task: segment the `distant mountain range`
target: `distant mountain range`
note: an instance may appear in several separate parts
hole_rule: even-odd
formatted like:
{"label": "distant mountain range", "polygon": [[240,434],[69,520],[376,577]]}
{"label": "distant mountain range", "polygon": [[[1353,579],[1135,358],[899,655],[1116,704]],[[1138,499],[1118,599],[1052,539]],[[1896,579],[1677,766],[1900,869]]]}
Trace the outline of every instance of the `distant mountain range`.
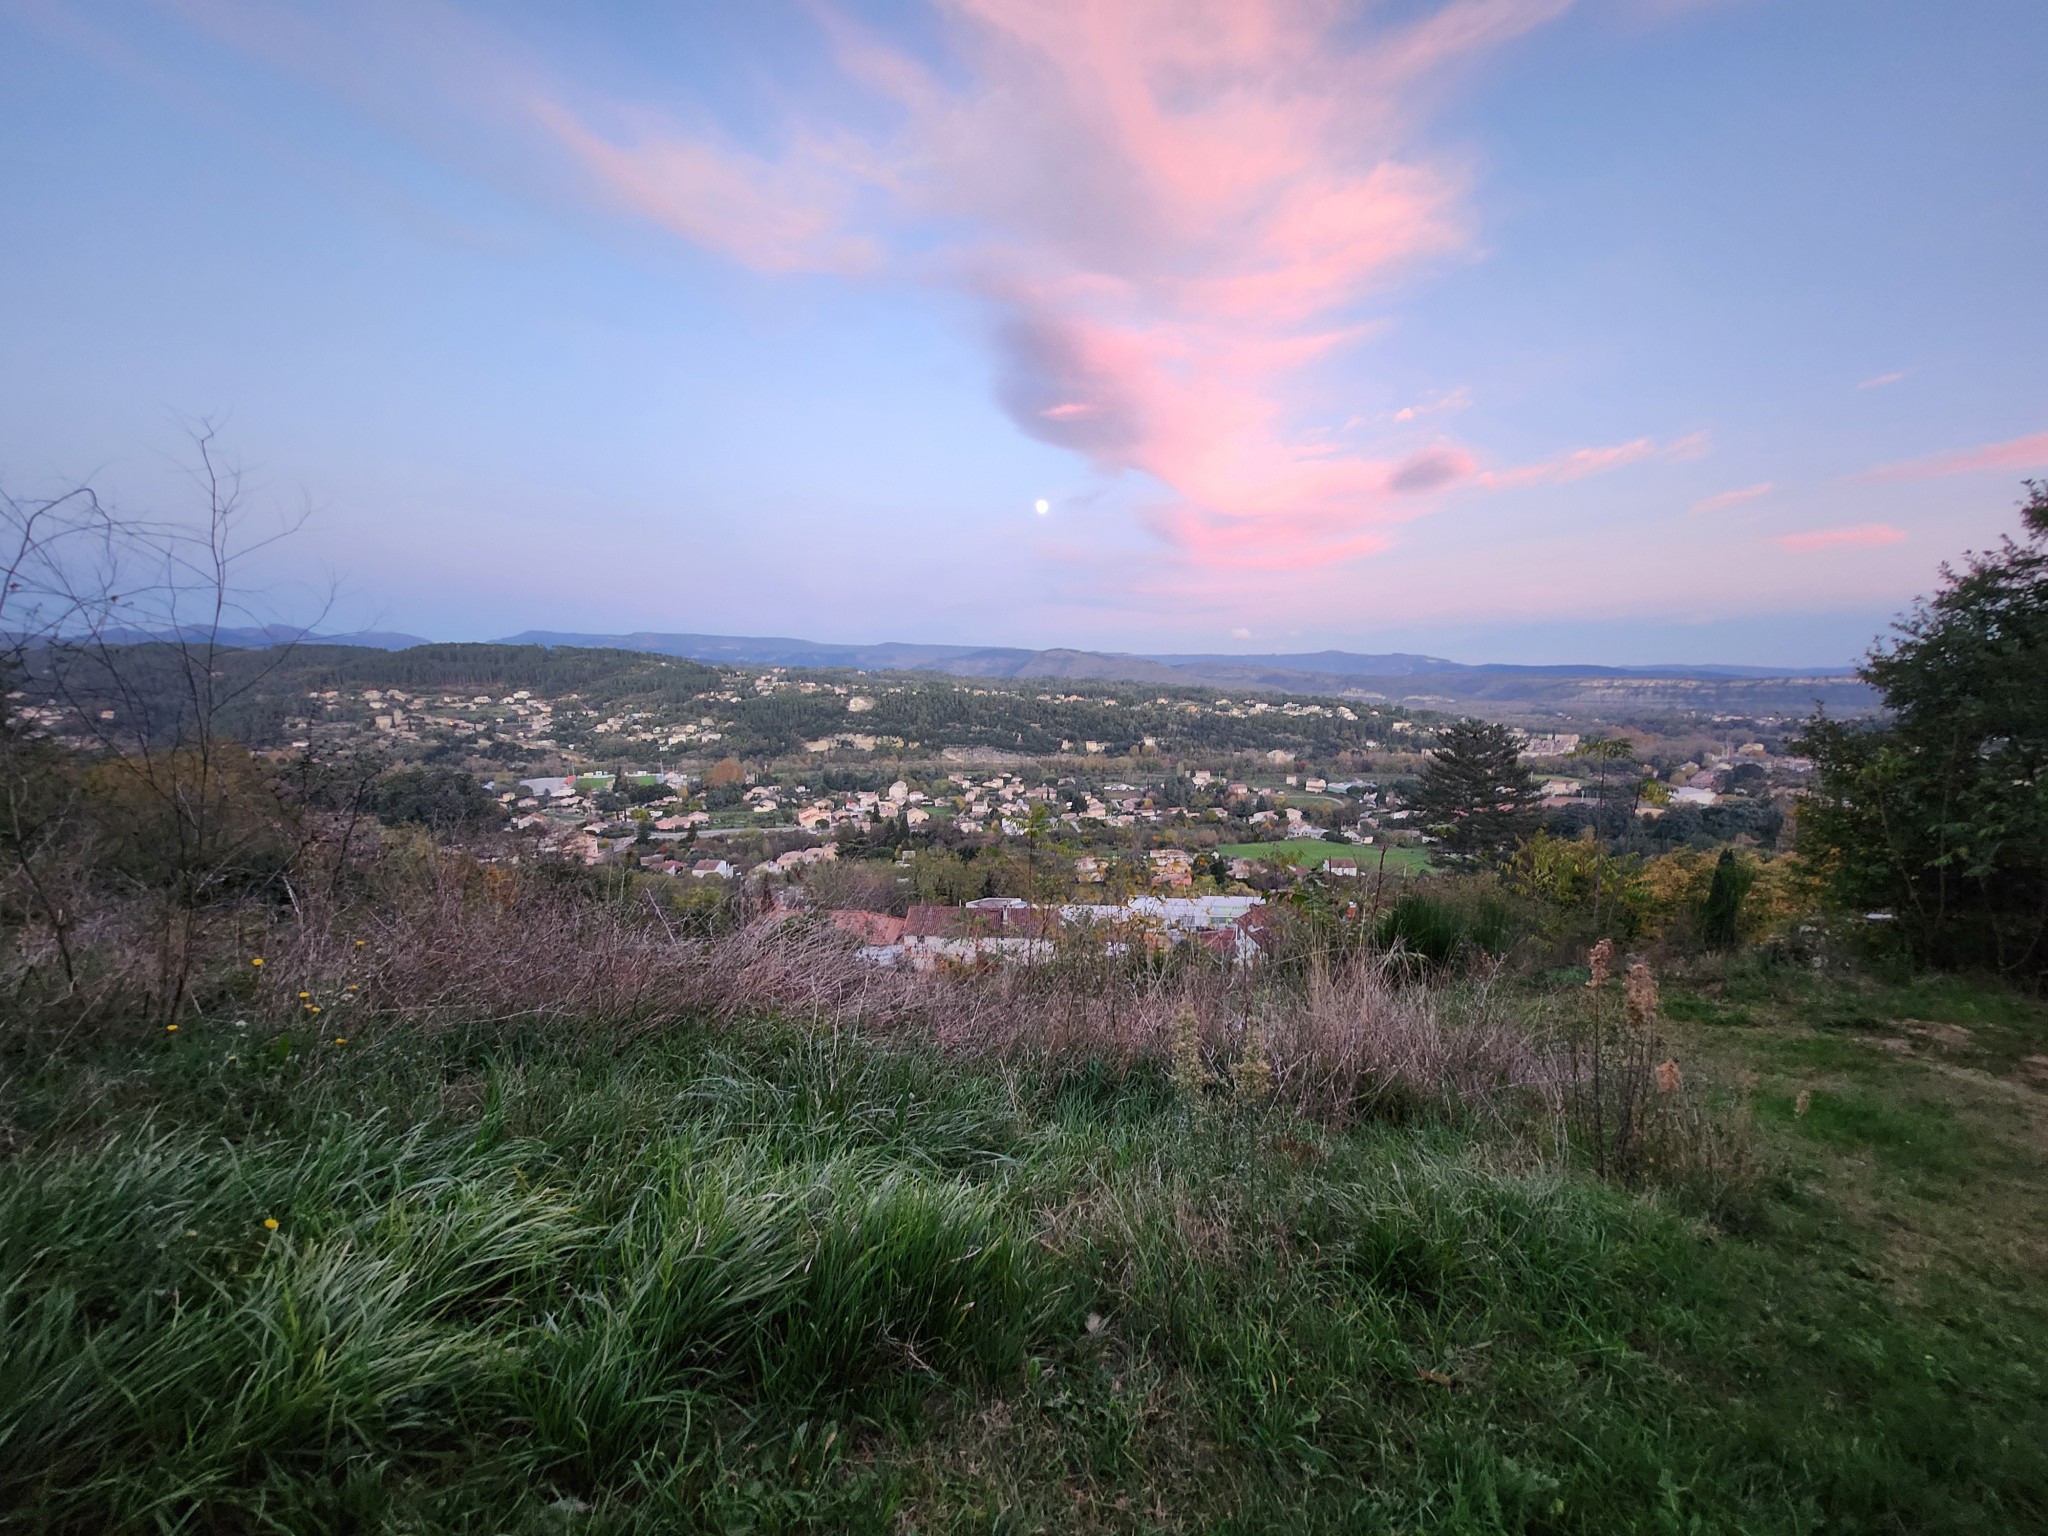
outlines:
{"label": "distant mountain range", "polygon": [[1674,711],[1743,714],[1803,714],[1818,704],[1853,712],[1873,708],[1876,696],[1850,669],[1781,669],[1720,665],[1629,667],[1562,665],[1465,664],[1414,653],[1132,654],[1094,651],[906,644],[836,645],[785,637],[752,637],[644,632],[614,635],[529,630],[505,639],[510,643],[631,649],[731,665],[933,671],[957,676],[1150,683],[1338,695],[1442,706],[1486,706],[1494,713],[1618,714]]}
{"label": "distant mountain range", "polygon": [[[1364,654],[1341,651],[1253,654],[1191,653],[1132,654],[1079,650],[882,643],[832,644],[793,638],[646,632],[603,634],[529,630],[496,643],[565,647],[600,647],[676,656],[714,664],[884,671],[925,671],[965,677],[1118,682],[1320,694],[1505,715],[1610,718],[1659,714],[1798,715],[1822,705],[1841,713],[1863,713],[1876,706],[1875,694],[1849,669],[1781,669],[1724,665],[1650,666],[1467,664],[1417,653]],[[271,626],[222,631],[223,644],[260,649],[294,641],[399,650],[429,642],[418,636],[381,630],[322,635]],[[132,640],[151,638],[139,632],[110,638]]]}

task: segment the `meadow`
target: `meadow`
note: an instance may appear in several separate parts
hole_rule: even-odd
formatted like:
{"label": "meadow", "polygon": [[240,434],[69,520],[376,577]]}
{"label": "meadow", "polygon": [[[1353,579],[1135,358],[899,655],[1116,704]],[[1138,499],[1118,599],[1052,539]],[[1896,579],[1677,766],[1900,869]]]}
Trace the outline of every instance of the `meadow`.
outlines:
{"label": "meadow", "polygon": [[1428,872],[1432,866],[1427,850],[1421,847],[1389,844],[1350,845],[1304,838],[1278,842],[1232,844],[1217,847],[1216,856],[1228,859],[1274,859],[1305,868],[1319,868],[1334,856],[1350,857],[1357,861],[1362,875],[1370,878],[1379,871],[1383,852],[1385,869],[1388,874],[1418,874]]}
{"label": "meadow", "polygon": [[[1666,976],[1658,1044],[1741,1154],[1717,1183],[1596,1178],[1569,1127],[1516,1093],[1304,1095],[1246,1090],[1246,1074],[1178,1033],[1153,1050],[1038,1038],[990,1051],[849,1007],[693,1003],[639,1015],[412,1018],[393,1005],[337,1027],[253,995],[180,1025],[10,1039],[0,1185],[0,1527],[41,1531],[1209,1531],[1682,1532],[2019,1531],[2048,1522],[2048,1197],[2041,1180],[2048,1009],[2006,989],[1723,959]],[[1399,1019],[1506,1020],[1540,1034],[1584,1006],[1584,971],[1537,979],[1447,975],[1348,995]],[[1185,978],[1161,1017],[1187,1018]]]}

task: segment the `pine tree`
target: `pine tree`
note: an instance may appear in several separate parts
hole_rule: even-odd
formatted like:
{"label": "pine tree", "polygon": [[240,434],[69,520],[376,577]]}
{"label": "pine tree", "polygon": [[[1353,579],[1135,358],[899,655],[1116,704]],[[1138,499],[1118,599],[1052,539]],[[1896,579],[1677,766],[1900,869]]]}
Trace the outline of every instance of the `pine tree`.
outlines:
{"label": "pine tree", "polygon": [[1475,856],[1496,856],[1509,851],[1535,829],[1537,790],[1532,778],[1521,763],[1519,739],[1506,726],[1467,718],[1445,727],[1438,733],[1436,748],[1424,766],[1414,804],[1425,825],[1441,839],[1447,853]]}

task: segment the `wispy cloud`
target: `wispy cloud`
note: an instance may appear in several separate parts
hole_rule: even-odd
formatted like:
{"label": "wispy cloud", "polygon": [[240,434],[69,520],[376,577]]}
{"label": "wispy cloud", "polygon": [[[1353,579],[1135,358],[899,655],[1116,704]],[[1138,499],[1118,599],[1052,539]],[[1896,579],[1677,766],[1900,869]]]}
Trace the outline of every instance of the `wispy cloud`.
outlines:
{"label": "wispy cloud", "polygon": [[[1388,526],[1427,510],[1428,497],[1472,476],[1478,456],[1455,443],[1348,450],[1296,429],[1311,366],[1365,335],[1357,308],[1421,265],[1473,250],[1460,166],[1413,152],[1420,87],[1443,65],[1517,37],[1563,13],[1571,0],[1452,0],[1426,15],[1369,29],[1336,6],[1265,0],[945,0],[959,68],[943,71],[840,18],[827,19],[839,67],[899,114],[892,133],[864,138],[829,123],[795,123],[780,151],[765,156],[634,108],[535,102],[536,120],[579,159],[612,200],[696,243],[763,271],[855,269],[878,262],[964,285],[989,305],[1000,362],[999,402],[1026,434],[1084,455],[1104,472],[1140,471],[1167,491],[1149,525],[1189,562],[1283,569],[1357,557],[1385,546]],[[1398,415],[1399,424],[1466,403],[1456,392]]]}
{"label": "wispy cloud", "polygon": [[2048,431],[1975,448],[1945,453],[1878,467],[1855,477],[1862,480],[1889,481],[1935,478],[1992,470],[2024,470],[2048,468]]}
{"label": "wispy cloud", "polygon": [[821,156],[812,153],[770,160],[732,147],[673,137],[651,122],[631,143],[620,145],[595,133],[559,104],[542,100],[532,108],[539,121],[593,173],[621,205],[692,242],[761,272],[824,270],[852,272],[875,266],[881,258],[877,243],[845,227],[850,190],[846,177],[831,175]]}
{"label": "wispy cloud", "polygon": [[1900,371],[1882,374],[1864,379],[1857,384],[1856,389],[1865,390],[1882,387],[1901,381],[1906,377],[1905,372]]}
{"label": "wispy cloud", "polygon": [[1900,543],[1907,537],[1903,531],[1882,523],[1867,524],[1780,535],[1773,541],[1788,551],[1805,553],[1840,547],[1874,547]]}
{"label": "wispy cloud", "polygon": [[1402,408],[1393,414],[1393,420],[1398,423],[1407,423],[1423,417],[1441,412],[1468,409],[1473,402],[1469,387],[1461,387]]}
{"label": "wispy cloud", "polygon": [[1713,495],[1694,503],[1691,509],[1695,514],[1711,514],[1768,495],[1774,488],[1771,482],[1767,481]]}
{"label": "wispy cloud", "polygon": [[1687,460],[1699,457],[1708,449],[1705,434],[1692,434],[1661,445],[1651,438],[1641,437],[1621,444],[1577,449],[1540,462],[1477,474],[1476,483],[1490,490],[1510,490],[1539,485],[1567,484],[1651,459]]}

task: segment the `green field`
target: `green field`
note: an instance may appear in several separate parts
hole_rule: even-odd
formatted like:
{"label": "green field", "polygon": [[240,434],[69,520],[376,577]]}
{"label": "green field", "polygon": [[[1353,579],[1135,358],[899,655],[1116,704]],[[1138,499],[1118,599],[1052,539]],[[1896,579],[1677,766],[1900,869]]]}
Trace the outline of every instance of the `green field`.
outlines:
{"label": "green field", "polygon": [[1385,870],[1389,875],[1427,872],[1431,867],[1429,856],[1423,848],[1376,844],[1368,845],[1347,845],[1307,839],[1278,842],[1224,845],[1216,849],[1217,855],[1226,858],[1277,858],[1305,868],[1318,868],[1332,856],[1348,856],[1357,859],[1362,877],[1378,874],[1382,848],[1385,852]]}

